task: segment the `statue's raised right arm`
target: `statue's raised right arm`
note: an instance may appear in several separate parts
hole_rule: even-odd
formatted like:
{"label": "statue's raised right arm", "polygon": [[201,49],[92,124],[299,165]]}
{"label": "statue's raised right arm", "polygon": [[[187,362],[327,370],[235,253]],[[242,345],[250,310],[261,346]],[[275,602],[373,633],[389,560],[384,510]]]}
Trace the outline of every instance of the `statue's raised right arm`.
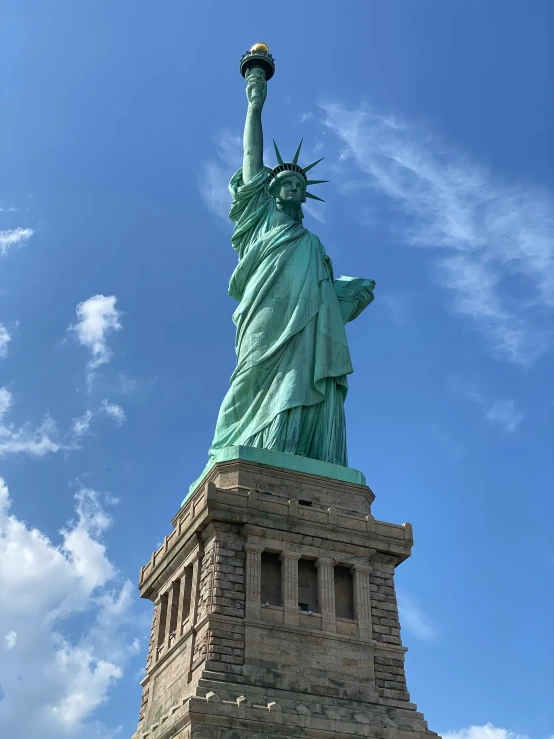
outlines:
{"label": "statue's raised right arm", "polygon": [[249,70],[246,74],[246,92],[248,103],[243,139],[243,183],[248,184],[263,168],[263,134],[261,117],[263,105],[266,99],[267,87],[265,71],[256,67]]}

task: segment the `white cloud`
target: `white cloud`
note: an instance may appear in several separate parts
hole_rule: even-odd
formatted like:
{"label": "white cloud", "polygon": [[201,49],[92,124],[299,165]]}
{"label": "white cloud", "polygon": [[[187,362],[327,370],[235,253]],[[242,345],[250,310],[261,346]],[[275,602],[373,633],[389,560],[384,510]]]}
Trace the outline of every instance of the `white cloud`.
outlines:
{"label": "white cloud", "polygon": [[18,227],[17,228],[6,230],[0,230],[0,254],[5,255],[12,246],[24,246],[26,243],[34,233],[34,229]]}
{"label": "white cloud", "polygon": [[404,594],[397,592],[397,598],[400,620],[402,627],[409,631],[416,637],[422,640],[429,641],[434,639],[438,636],[436,630],[430,619],[415,602]]}
{"label": "white cloud", "polygon": [[437,280],[454,293],[452,307],[458,314],[472,320],[488,340],[493,353],[524,365],[533,361],[550,343],[552,336],[550,325],[554,298],[554,199],[550,191],[502,181],[483,168],[435,141],[427,134],[396,120],[377,115],[366,107],[349,110],[337,104],[323,105],[324,125],[338,137],[343,148],[338,174],[358,191],[365,187],[399,206],[404,217],[402,239],[415,246],[435,248],[437,255],[435,263]]}
{"label": "white cloud", "polygon": [[78,321],[69,328],[76,333],[79,343],[90,350],[92,357],[87,366],[87,378],[90,383],[95,369],[104,364],[109,362],[111,358],[111,351],[107,343],[107,336],[112,331],[117,331],[123,329],[120,321],[121,313],[116,307],[117,298],[113,296],[106,296],[98,294],[77,305],[76,312]]}
{"label": "white cloud", "polygon": [[73,419],[72,426],[72,434],[75,439],[78,439],[82,436],[87,433],[89,429],[93,419],[93,412],[90,410],[86,410],[85,413],[78,417]]}
{"label": "white cloud", "polygon": [[9,454],[27,454],[31,456],[42,457],[50,453],[55,453],[64,447],[57,440],[59,436],[57,424],[47,415],[41,425],[36,428],[27,423],[20,427],[0,425],[0,457]]}
{"label": "white cloud", "polygon": [[80,448],[80,442],[83,436],[87,434],[96,417],[101,414],[106,415],[114,420],[117,426],[121,426],[125,420],[125,413],[121,406],[104,400],[99,408],[95,410],[88,409],[80,416],[73,419],[70,429],[62,434],[54,420],[47,414],[39,426],[35,427],[28,423],[18,426],[5,420],[12,404],[12,394],[6,387],[0,387],[0,457],[10,454],[26,454],[36,457],[42,457],[50,453],[55,453],[59,451],[72,451]]}
{"label": "white cloud", "polygon": [[227,221],[231,202],[231,196],[228,188],[229,182],[233,174],[242,164],[242,143],[240,137],[226,130],[219,135],[217,142],[217,159],[206,161],[200,181],[200,193],[208,208]]}
{"label": "white cloud", "polygon": [[[113,734],[93,719],[94,710],[107,700],[110,688],[121,676],[127,661],[137,650],[137,641],[129,633],[133,600],[131,583],[123,580],[108,558],[102,536],[112,521],[102,506],[102,496],[94,490],[80,489],[75,497],[75,518],[60,533],[60,541],[55,543],[39,530],[31,528],[9,512],[10,500],[5,482],[0,479],[0,589],[3,605],[0,611],[0,633],[5,635],[3,652],[0,661],[0,683],[3,694],[0,716],[0,735],[5,736],[40,736],[44,739],[108,737]],[[79,629],[69,628],[70,619],[79,618]]]}
{"label": "white cloud", "polygon": [[96,418],[100,415],[104,415],[113,419],[118,427],[122,425],[126,419],[126,415],[124,409],[116,403],[111,403],[105,398],[99,407],[95,410],[88,409],[80,416],[73,419],[72,423],[68,448],[79,448],[79,444],[81,437],[87,434]]}
{"label": "white cloud", "polygon": [[5,358],[7,355],[8,345],[12,338],[9,332],[4,324],[0,322],[0,358]]}
{"label": "white cloud", "polygon": [[119,427],[124,423],[126,418],[126,414],[122,407],[117,404],[108,402],[105,398],[102,402],[102,408],[103,412],[113,419]]}
{"label": "white cloud", "polygon": [[516,408],[515,402],[511,399],[505,400],[495,401],[487,412],[485,416],[487,420],[502,427],[506,432],[510,433],[514,432],[517,427],[524,419],[524,413]]}
{"label": "white cloud", "polygon": [[3,387],[0,390],[0,422],[8,411],[11,406],[12,398],[10,391]]}
{"label": "white cloud", "polygon": [[54,421],[47,415],[40,426],[34,427],[29,424],[24,424],[18,427],[4,421],[4,417],[10,409],[12,401],[12,394],[3,386],[0,390],[0,457],[9,454],[16,454],[21,453],[39,457],[56,452],[63,448],[59,438],[58,428]]}
{"label": "white cloud", "polygon": [[497,727],[490,723],[481,726],[473,725],[467,728],[457,731],[442,732],[443,739],[528,739],[527,735],[521,735],[506,729]]}

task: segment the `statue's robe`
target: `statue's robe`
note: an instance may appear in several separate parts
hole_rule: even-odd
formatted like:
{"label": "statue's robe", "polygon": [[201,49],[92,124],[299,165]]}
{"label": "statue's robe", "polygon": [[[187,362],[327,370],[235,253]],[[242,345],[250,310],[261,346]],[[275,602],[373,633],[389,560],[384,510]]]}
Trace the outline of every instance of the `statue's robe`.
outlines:
{"label": "statue's robe", "polygon": [[240,302],[232,318],[236,326],[236,345],[237,365],[219,413],[211,454],[224,447],[242,445],[272,449],[347,466],[346,437],[344,403],[347,392],[347,376],[352,370],[344,323],[334,289],[332,265],[318,237],[278,209],[267,187],[268,170],[264,169],[247,186],[242,183],[242,169],[236,173],[229,184],[233,199],[229,217],[235,225],[232,242],[240,260],[230,280],[229,294]]}

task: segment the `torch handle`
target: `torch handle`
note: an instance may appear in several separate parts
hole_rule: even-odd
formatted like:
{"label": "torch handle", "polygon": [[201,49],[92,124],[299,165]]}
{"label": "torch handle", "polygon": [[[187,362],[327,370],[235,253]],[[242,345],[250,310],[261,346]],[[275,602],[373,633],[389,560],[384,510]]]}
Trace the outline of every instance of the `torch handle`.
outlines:
{"label": "torch handle", "polygon": [[245,75],[246,79],[246,92],[249,105],[253,110],[261,110],[265,101],[267,93],[267,84],[265,71],[258,67],[253,67],[247,71]]}

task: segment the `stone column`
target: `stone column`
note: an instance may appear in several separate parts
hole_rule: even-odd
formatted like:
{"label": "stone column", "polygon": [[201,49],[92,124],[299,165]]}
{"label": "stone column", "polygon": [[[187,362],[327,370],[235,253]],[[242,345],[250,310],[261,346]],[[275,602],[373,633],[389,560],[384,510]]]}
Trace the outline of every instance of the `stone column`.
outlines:
{"label": "stone column", "polygon": [[261,605],[261,554],[264,549],[263,545],[247,542],[244,547],[246,552],[246,595],[245,610],[246,618],[257,621],[260,621]]}
{"label": "stone column", "polygon": [[199,550],[195,559],[192,565],[193,570],[192,572],[191,595],[189,617],[190,626],[193,627],[196,623],[197,613],[198,609],[200,581],[202,557]]}
{"label": "stone column", "polygon": [[366,566],[355,565],[350,569],[353,574],[354,598],[354,616],[358,620],[360,637],[371,639],[372,635],[371,601],[370,582],[371,566]]}
{"label": "stone column", "polygon": [[336,618],[335,595],[334,570],[335,563],[332,559],[319,557],[316,562],[316,566],[318,570],[318,592],[319,606],[322,618],[322,630],[329,632],[336,632]]}
{"label": "stone column", "polygon": [[281,572],[282,594],[284,609],[284,623],[292,625],[298,625],[298,561],[301,557],[300,554],[284,551],[279,555],[282,563]]}
{"label": "stone column", "polygon": [[196,635],[195,628],[197,616],[199,599],[200,582],[203,551],[200,545],[195,554],[195,560],[191,563],[192,569],[192,575],[190,603],[189,618],[189,628],[193,631],[189,641],[187,657],[188,661],[187,678],[187,683],[191,681],[192,677],[192,665]]}

